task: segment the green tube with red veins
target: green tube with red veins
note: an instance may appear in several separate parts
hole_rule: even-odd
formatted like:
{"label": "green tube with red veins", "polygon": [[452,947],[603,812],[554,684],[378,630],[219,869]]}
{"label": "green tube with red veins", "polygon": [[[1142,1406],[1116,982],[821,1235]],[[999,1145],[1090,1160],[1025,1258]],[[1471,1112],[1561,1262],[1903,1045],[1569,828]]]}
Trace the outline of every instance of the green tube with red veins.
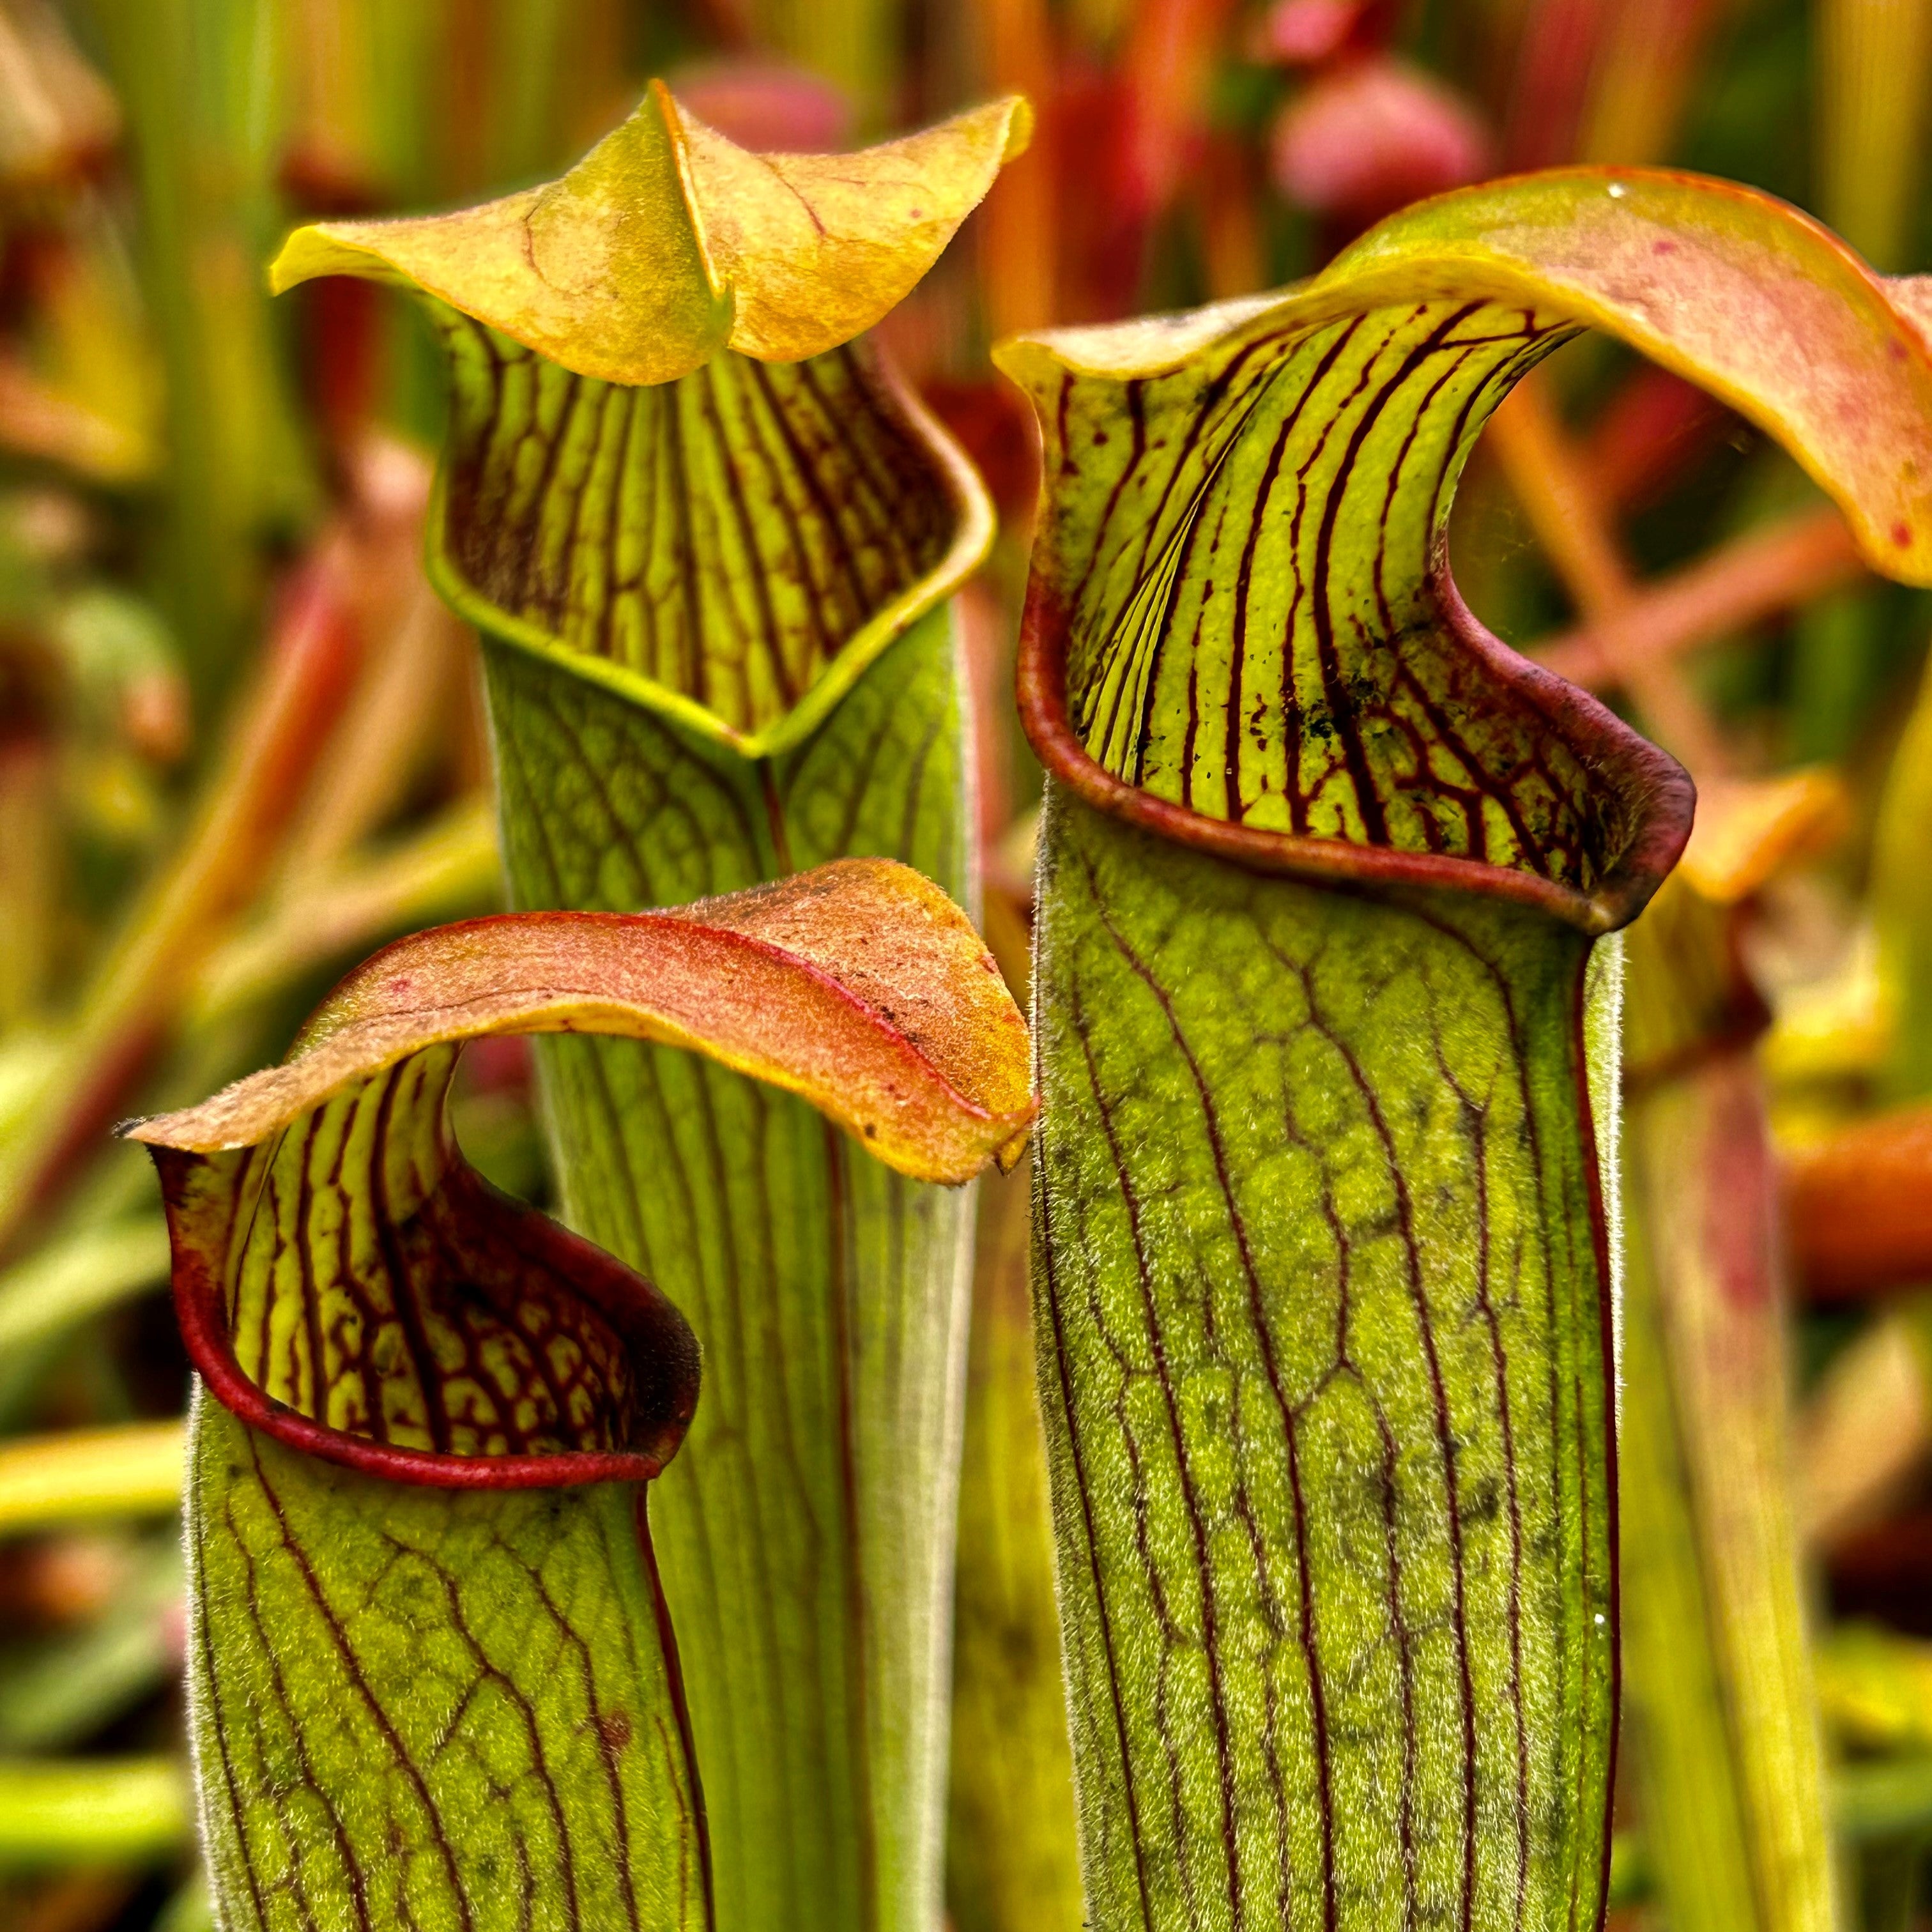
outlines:
{"label": "green tube with red veins", "polygon": [[1688,777],[1595,701],[1510,653],[1462,606],[1448,571],[1445,529],[1456,478],[1483,422],[1517,377],[1582,327],[1598,326],[1712,389],[1783,442],[1840,505],[1874,568],[1932,580],[1932,369],[1909,284],[1883,283],[1809,220],[1751,191],[1676,174],[1590,170],[1522,178],[1426,202],[1375,229],[1307,284],[1184,316],[1015,339],[998,352],[1039,414],[1046,475],[1019,674],[1022,715],[1048,771],[1034,982],[1040,1076],[1036,1298],[1090,1912],[1099,1928],[1576,1928],[1601,1918],[1616,1709],[1615,1214],[1616,929],[1636,916],[1682,849],[1694,806]]}
{"label": "green tube with red veins", "polygon": [[598,1033],[700,1056],[808,1106],[827,1131],[919,1181],[957,1184],[1018,1151],[1032,1115],[1025,1028],[965,916],[908,867],[855,860],[670,914],[512,914],[399,940],[351,974],[313,1018],[289,1059],[190,1110],[129,1124],[159,1168],[171,1230],[176,1308],[201,1384],[194,1406],[187,1508],[191,1621],[188,1673],[202,1820],[220,1922],[232,1932],[428,1928],[710,1932],[718,1916],[701,1762],[644,1496],[683,1442],[698,1397],[699,1348],[689,1324],[656,1286],[582,1238],[488,1186],[461,1158],[444,1102],[463,1042],[484,1034]]}
{"label": "green tube with red veins", "polygon": [[[967,806],[966,716],[948,598],[990,542],[991,509],[972,470],[861,335],[913,287],[1026,136],[1024,104],[1007,100],[856,155],[752,154],[736,147],[655,86],[634,116],[560,181],[451,216],[304,229],[276,266],[280,285],[328,272],[374,275],[422,295],[449,352],[453,400],[429,548],[438,586],[481,631],[513,902],[622,913],[737,890],[852,854],[903,860],[970,905],[977,877]],[[653,1492],[658,1562],[677,1629],[712,1837],[720,1925],[928,1932],[939,1914],[946,1667],[971,1204],[858,1159],[811,1109],[726,1069],[626,1040],[545,1042],[538,1064],[566,1219],[657,1282],[688,1317],[705,1352],[707,1394],[686,1451]]]}

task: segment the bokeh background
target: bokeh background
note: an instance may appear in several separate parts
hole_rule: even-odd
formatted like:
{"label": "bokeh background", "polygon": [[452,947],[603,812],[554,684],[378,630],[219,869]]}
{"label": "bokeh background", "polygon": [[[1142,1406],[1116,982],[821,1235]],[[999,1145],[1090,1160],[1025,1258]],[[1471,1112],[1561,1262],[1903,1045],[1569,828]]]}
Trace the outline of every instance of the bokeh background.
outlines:
{"label": "bokeh background", "polygon": [[[471,643],[426,588],[417,560],[442,400],[436,356],[410,308],[361,284],[323,283],[272,302],[263,265],[301,219],[459,204],[555,173],[626,112],[653,74],[748,146],[836,148],[922,123],[991,92],[1024,90],[1040,110],[1036,140],[883,334],[993,485],[1004,532],[962,610],[980,712],[988,938],[1023,983],[1036,772],[1014,724],[1008,686],[1036,471],[1030,423],[986,354],[1005,332],[1192,304],[1292,280],[1407,200],[1500,172],[1574,161],[1688,166],[1761,186],[1817,214],[1886,272],[1932,267],[1924,175],[1932,0],[0,0],[0,1924],[23,1932],[203,1932],[180,1745],[181,1578],[174,1516],[187,1371],[165,1299],[166,1241],[146,1162],[106,1135],[116,1118],[189,1101],[272,1058],[334,976],[389,937],[497,903],[488,764]],[[1710,802],[1693,881],[1726,935],[1726,1026],[1774,1133],[1754,1262],[1789,1322],[1790,1453],[1718,1475],[1799,1533],[1850,1910],[1874,1931],[1912,1924],[1932,1809],[1932,702],[1921,695],[1932,600],[1866,575],[1834,511],[1755,430],[1675,379],[1587,341],[1538,375],[1485,436],[1458,503],[1452,551],[1470,602],[1508,641],[1604,692],[1696,770]],[[524,1054],[494,1041],[466,1058],[458,1130],[479,1166],[530,1199],[548,1190]],[[1619,1794],[1618,1911],[1662,1922],[1639,1775]],[[982,1295],[1024,1292],[1012,1192],[991,1196]],[[998,1906],[956,1895],[962,1932],[1001,1932]]]}

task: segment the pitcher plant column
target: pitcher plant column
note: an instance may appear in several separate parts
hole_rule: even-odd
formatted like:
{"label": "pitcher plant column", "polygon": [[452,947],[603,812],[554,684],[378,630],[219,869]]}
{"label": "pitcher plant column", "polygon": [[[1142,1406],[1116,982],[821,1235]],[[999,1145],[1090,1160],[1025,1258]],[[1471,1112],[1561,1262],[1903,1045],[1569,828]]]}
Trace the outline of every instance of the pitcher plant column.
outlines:
{"label": "pitcher plant column", "polygon": [[176,1305],[198,1388],[188,1481],[188,1685],[202,1820],[219,1922],[232,1932],[402,1932],[435,1924],[473,1932],[712,1931],[718,1916],[700,1762],[644,1489],[678,1451],[698,1402],[701,1364],[690,1325],[649,1280],[479,1178],[454,1143],[446,1100],[463,1045],[480,1035],[597,1032],[696,1052],[785,1093],[916,1184],[965,1182],[989,1159],[1013,1160],[1030,1118],[1024,1027],[962,912],[908,867],[857,860],[671,914],[514,914],[411,936],[366,961],[314,1015],[288,1059],[184,1112],[129,1124],[160,1169],[172,1243]]}
{"label": "pitcher plant column", "polygon": [[[277,265],[280,286],[323,272],[373,275],[419,291],[448,348],[454,397],[430,540],[430,568],[446,596],[482,629],[509,878],[519,905],[628,911],[739,889],[848,854],[904,860],[970,906],[976,878],[967,806],[966,717],[947,596],[979,561],[992,536],[988,502],[966,461],[860,335],[913,287],[1026,136],[1027,110],[1010,100],[853,156],[754,155],[734,146],[655,86],[634,116],[560,182],[454,215],[303,230]],[[568,1220],[651,1278],[688,1318],[704,1352],[706,1396],[686,1452],[656,1491],[656,1552],[682,1655],[724,1928],[932,1928],[939,1914],[948,1624],[970,1239],[970,1197],[913,1185],[861,1159],[808,1107],[723,1067],[649,1046],[578,1039],[544,1042],[541,1079]]]}
{"label": "pitcher plant column", "polygon": [[1376,228],[1307,284],[1180,316],[1017,338],[998,354],[1038,413],[1046,479],[1018,674],[1023,717],[1048,771],[1034,982],[1040,1083],[1035,1291],[1090,1914],[1103,1932],[1356,1932],[1420,1924],[1569,1932],[1601,1920],[1616,1714],[1616,929],[1637,915],[1684,844],[1694,802],[1686,774],[1596,701],[1512,654],[1471,616],[1450,577],[1447,523],[1456,480],[1481,424],[1516,379],[1585,326],[1600,327],[1713,391],[1786,446],[1839,503],[1874,566],[1915,582],[1932,580],[1932,362],[1902,298],[1809,220],[1751,191],[1664,172],[1590,170],[1527,177],[1427,202]]}

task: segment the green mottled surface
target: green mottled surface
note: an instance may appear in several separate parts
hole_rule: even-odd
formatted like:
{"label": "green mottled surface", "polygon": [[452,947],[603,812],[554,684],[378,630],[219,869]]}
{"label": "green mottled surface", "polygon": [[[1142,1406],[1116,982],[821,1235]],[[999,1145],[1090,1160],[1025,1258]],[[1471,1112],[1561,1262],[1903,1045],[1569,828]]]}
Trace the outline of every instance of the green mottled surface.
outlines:
{"label": "green mottled surface", "polygon": [[1444,896],[1410,908],[1257,876],[1123,826],[1054,791],[1045,831],[1036,1021],[1042,1082],[1036,1292],[1091,1912],[1097,1926],[1308,1928],[1593,1924],[1601,1878],[1613,1670],[1607,1283],[1587,1111],[1582,1004],[1588,941],[1539,913]]}
{"label": "green mottled surface", "polygon": [[[519,907],[632,910],[684,902],[848,855],[900,858],[970,906],[976,894],[966,713],[946,596],[978,562],[992,537],[992,509],[969,466],[862,341],[790,363],[664,356],[649,324],[686,251],[656,239],[664,181],[632,165],[648,135],[622,136],[552,189],[458,220],[298,236],[280,272],[341,266],[340,242],[517,333],[516,342],[430,300],[452,368],[451,417],[430,532],[429,570],[446,598],[482,629],[507,868]],[[565,1211],[578,1228],[649,1275],[690,1318],[706,1356],[700,1420],[653,1506],[664,1594],[681,1646],[723,1932],[925,1932],[939,1920],[949,1624],[972,1196],[909,1183],[860,1158],[806,1106],[676,1054],[573,1037],[544,1042],[538,1059]],[[737,339],[760,352],[794,353],[854,335],[922,273],[1028,124],[1023,104],[1007,103],[871,158],[736,164],[715,135],[688,130],[683,194],[704,197],[718,264],[743,260]],[[645,386],[592,378],[670,374]]]}
{"label": "green mottled surface", "polygon": [[[682,1652],[714,1841],[719,1926],[925,1927],[934,1921],[940,1882],[949,1617],[971,1197],[908,1181],[859,1158],[804,1105],[673,1052],[574,1039],[538,1047],[568,1218],[662,1287],[690,1319],[704,1349],[704,1393],[690,1438],[653,1495],[659,1558]],[[731,889],[844,854],[890,855],[914,863],[961,900],[970,892],[962,702],[949,614],[922,618],[869,668],[817,732],[790,754],[752,762],[616,692],[513,646],[487,650],[509,872],[519,904],[634,909]]]}
{"label": "green mottled surface", "polygon": [[[1507,904],[1478,882],[1428,896],[1270,878],[1108,818],[1056,789],[1045,832],[1035,992],[1042,1096],[1036,1287],[1090,1911],[1106,1930],[1587,1928],[1600,1915],[1616,1696],[1610,1265],[1584,1035],[1588,940],[1550,913]],[[1568,333],[1560,314],[1433,293],[1354,314],[1285,299],[1144,374],[1086,367],[1078,346],[1010,352],[1041,416],[1051,496],[1034,570],[1065,630],[1066,718],[1094,762],[1152,798],[1244,828],[1504,866],[1587,895],[1623,856],[1632,803],[1600,778],[1610,741],[1478,649],[1444,586],[1441,553],[1454,482],[1480,424],[1515,378]]]}
{"label": "green mottled surface", "polygon": [[[908,861],[970,906],[976,880],[967,817],[966,716],[950,614],[938,605],[991,534],[978,485],[862,343],[794,364],[762,364],[728,351],[676,382],[634,389],[580,377],[434,304],[454,375],[430,566],[457,608],[482,625],[507,868],[519,907],[638,910],[747,886],[835,857],[878,854]],[[929,1928],[940,1910],[948,1630],[970,1235],[971,1197],[910,1182],[859,1158],[806,1106],[674,1052],[573,1038],[537,1048],[565,1212],[574,1226],[655,1280],[690,1319],[704,1352],[704,1393],[694,1433],[654,1506],[664,1588],[680,1640],[714,1845],[718,1922],[722,1929]]]}
{"label": "green mottled surface", "polygon": [[228,1932],[507,1932],[589,1927],[679,1932],[706,1924],[691,1771],[676,1726],[632,1487],[477,1493],[406,1486],[332,1468],[254,1433],[204,1397],[195,1405],[187,1534],[190,1570],[189,1678],[206,1840]]}
{"label": "green mottled surface", "polygon": [[[455,379],[432,566],[458,608],[482,624],[506,863],[518,906],[635,910],[744,886],[838,856],[878,854],[908,861],[969,906],[976,890],[967,813],[966,719],[950,614],[934,606],[974,560],[991,528],[977,487],[862,344],[787,366],[722,353],[695,374],[655,388],[628,389],[582,379],[442,311]],[[664,1588],[680,1640],[714,1846],[721,1928],[927,1928],[940,1910],[948,1634],[970,1234],[971,1197],[911,1183],[860,1159],[806,1106],[676,1053],[569,1039],[538,1048],[563,1203],[572,1224],[654,1280],[691,1320],[704,1352],[704,1395],[692,1436],[653,1502]]]}
{"label": "green mottled surface", "polygon": [[[974,891],[963,690],[950,613],[934,605],[977,556],[988,514],[964,466],[906,406],[862,348],[770,368],[729,355],[661,389],[628,389],[577,376],[444,313],[456,375],[430,566],[458,608],[482,625],[506,863],[519,908],[638,910],[734,890],[848,855],[901,858],[969,904]],[[694,1767],[708,1821],[716,1928],[924,1930],[939,1916],[950,1598],[973,1196],[908,1181],[864,1157],[807,1105],[683,1053],[574,1035],[536,1045],[565,1212],[574,1226],[652,1280],[692,1322],[705,1355],[700,1419],[651,1511],[665,1612],[677,1634]],[[554,1522],[574,1550],[618,1521],[589,1493],[542,1505],[514,1494],[461,1502],[394,1485],[366,1494],[325,1469],[277,1492],[344,1524],[344,1558],[395,1524],[452,1522],[454,1570]],[[251,1363],[299,1395],[344,1352],[280,1319],[302,1299],[269,1276]],[[622,1927],[631,1906],[586,1891],[556,1904],[560,1850],[532,1840],[535,1927]],[[204,1467],[202,1510],[239,1511],[230,1540],[266,1538],[261,1470]],[[609,1552],[593,1613],[656,1646],[657,1606],[628,1589]],[[512,1596],[478,1604],[479,1643],[526,1640],[541,1629]],[[334,1197],[292,1155],[274,1228]],[[320,1146],[350,1145],[370,1108],[350,1096],[320,1117]],[[574,1803],[596,1802],[598,1757],[580,1751],[558,1769]],[[267,1838],[226,1868],[225,1892],[282,1857]],[[398,1441],[424,1434],[400,1374]],[[355,1260],[353,1216],[320,1232]]]}

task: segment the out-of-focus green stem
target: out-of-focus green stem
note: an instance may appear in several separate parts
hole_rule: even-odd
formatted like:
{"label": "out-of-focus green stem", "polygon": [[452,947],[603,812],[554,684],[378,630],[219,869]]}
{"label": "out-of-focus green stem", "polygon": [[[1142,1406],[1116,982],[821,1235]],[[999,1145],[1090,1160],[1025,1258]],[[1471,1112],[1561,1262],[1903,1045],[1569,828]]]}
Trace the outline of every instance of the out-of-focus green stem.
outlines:
{"label": "out-of-focus green stem", "polygon": [[496,182],[519,183],[540,176],[565,158],[558,99],[558,78],[566,70],[574,16],[585,11],[579,0],[498,0],[495,7],[494,98],[489,119],[490,164]]}
{"label": "out-of-focus green stem", "polygon": [[749,18],[756,42],[776,49],[806,69],[833,82],[854,103],[862,129],[874,128],[889,110],[888,95],[902,10],[896,0],[842,0],[834,6],[821,0],[748,0],[741,11]]}
{"label": "out-of-focus green stem", "polygon": [[1932,1751],[1932,1644],[1868,1622],[1840,1622],[1821,1642],[1819,1668],[1820,1705],[1828,1728],[1853,1749],[1892,1755],[1924,1755]]}
{"label": "out-of-focus green stem", "polygon": [[1617,1832],[1612,1841],[1606,1904],[1612,1911],[1645,1903],[1654,1894],[1654,1876],[1648,1853],[1641,1839],[1632,1832]]}
{"label": "out-of-focus green stem", "polygon": [[[1652,1257],[1640,1238],[1627,1250],[1624,1292],[1623,1417],[1619,1436],[1625,1718],[1639,1768],[1645,1821],[1666,1872],[1673,1914],[1684,1925],[1702,1932],[1752,1932],[1757,1926],[1742,1807],[1710,1629],[1710,1610]],[[1646,1880],[1655,1878],[1646,1854]]]}
{"label": "out-of-focus green stem", "polygon": [[179,1505],[184,1467],[183,1424],[176,1418],[164,1422],[68,1432],[0,1444],[0,1535],[14,1534],[76,1522],[168,1514]]}
{"label": "out-of-focus green stem", "polygon": [[0,914],[8,938],[0,951],[0,1027],[10,1027],[34,1014],[45,996],[47,967],[51,958],[56,862],[61,834],[56,813],[56,767],[50,746],[32,729],[15,736],[16,724],[0,742],[0,820],[7,834],[0,842]]}
{"label": "out-of-focus green stem", "polygon": [[1629,1446],[1622,1490],[1626,1698],[1648,1840],[1665,1907],[1680,1926],[1768,1932],[1823,1932],[1838,1922],[1834,1874],[1799,1576],[1798,1544],[1788,1456],[1788,1380],[1775,1184],[1761,1082],[1748,1050],[1756,1004],[1733,968],[1725,914],[1680,880],[1670,883],[1630,938],[1629,1101],[1624,1166],[1628,1247],[1622,1443]]}
{"label": "out-of-focus green stem", "polygon": [[177,1756],[157,1756],[68,1762],[0,1760],[0,1871],[16,1871],[92,1864],[146,1864],[171,1858],[189,1842],[193,1832],[187,1767]]}
{"label": "out-of-focus green stem", "polygon": [[158,1212],[105,1226],[77,1228],[0,1275],[0,1356],[64,1330],[167,1279],[169,1250],[165,1222]]}
{"label": "out-of-focus green stem", "polygon": [[1834,1814],[1839,1832],[1849,1844],[1864,1844],[1932,1834],[1932,1756],[1868,1761],[1846,1767],[1839,1773],[1834,1792]]}
{"label": "out-of-focus green stem", "polygon": [[1881,981],[1894,1018],[1894,1032],[1884,1083],[1890,1098],[1903,1100],[1932,1094],[1932,904],[1924,890],[1924,837],[1932,806],[1932,666],[1928,666],[1914,708],[1895,752],[1880,808],[1874,848],[1870,899],[1880,942]]}
{"label": "out-of-focus green stem", "polygon": [[164,1907],[155,1923],[154,1932],[218,1932],[210,1893],[205,1874],[199,1872],[178,1890]]}
{"label": "out-of-focus green stem", "polygon": [[261,923],[234,938],[209,961],[196,984],[190,1013],[196,1024],[212,1025],[247,1004],[287,985],[294,976],[338,956],[364,949],[384,935],[494,907],[501,896],[501,867],[497,850],[494,806],[480,796],[459,802],[388,850],[355,862],[275,907]]}
{"label": "out-of-focus green stem", "polygon": [[1816,0],[1815,17],[1818,159],[1823,217],[1869,261],[1886,270],[1907,267],[1925,138],[1928,73],[1932,74],[1932,7],[1924,0]]}
{"label": "out-of-focus green stem", "polygon": [[1030,1165],[982,1186],[968,1362],[957,1570],[947,1903],[957,1932],[1073,1932],[1082,1922],[1081,1882],[1054,1577],[1046,1460],[1035,1390],[1033,1320],[1028,1289]]}
{"label": "out-of-focus green stem", "polygon": [[[1839,1840],[1848,1848],[1907,1839],[1932,1829],[1932,1757],[1916,1756],[1860,1762],[1839,1770],[1831,1786],[1832,1816]],[[1620,1831],[1612,1841],[1608,1903],[1612,1910],[1643,1904],[1656,1896],[1656,1865],[1645,1834]],[[1688,1926],[1712,1922],[1684,1918],[1677,1922]]]}
{"label": "out-of-focus green stem", "polygon": [[188,646],[190,676],[203,710],[218,702],[236,667],[250,602],[259,592],[259,541],[271,523],[286,520],[308,495],[302,447],[270,334],[266,296],[255,264],[278,212],[271,196],[280,104],[269,9],[258,0],[92,0],[113,86],[127,117],[142,220],[145,288],[165,368],[170,479],[164,574],[176,630]]}

